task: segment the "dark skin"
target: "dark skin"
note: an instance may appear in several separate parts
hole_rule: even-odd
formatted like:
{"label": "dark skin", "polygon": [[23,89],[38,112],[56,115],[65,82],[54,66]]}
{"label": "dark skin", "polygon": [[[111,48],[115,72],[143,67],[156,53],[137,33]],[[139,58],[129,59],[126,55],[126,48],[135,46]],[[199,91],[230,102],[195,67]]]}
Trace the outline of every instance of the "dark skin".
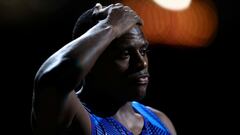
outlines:
{"label": "dark skin", "polygon": [[[148,83],[148,59],[146,53],[148,45],[139,27],[142,23],[140,17],[130,8],[118,3],[104,8],[99,4],[95,7],[94,15],[99,16],[106,15],[106,17],[100,20],[94,27],[78,38],[66,45],[50,57],[41,67],[36,75],[34,89],[34,97],[32,117],[34,123],[34,133],[38,135],[55,134],[61,134],[62,130],[70,127],[74,124],[78,133],[86,135],[91,135],[91,122],[87,111],[81,101],[85,102],[90,106],[94,113],[103,116],[112,116],[124,125],[128,129],[135,134],[139,134],[143,126],[143,120],[142,116],[134,111],[130,101],[134,100],[138,100],[144,97]],[[173,135],[177,134],[176,133],[173,126],[167,116],[157,110],[151,108],[165,124]],[[79,99],[74,90],[85,77],[86,79],[86,85]],[[100,108],[110,108],[112,109],[103,110]]]}

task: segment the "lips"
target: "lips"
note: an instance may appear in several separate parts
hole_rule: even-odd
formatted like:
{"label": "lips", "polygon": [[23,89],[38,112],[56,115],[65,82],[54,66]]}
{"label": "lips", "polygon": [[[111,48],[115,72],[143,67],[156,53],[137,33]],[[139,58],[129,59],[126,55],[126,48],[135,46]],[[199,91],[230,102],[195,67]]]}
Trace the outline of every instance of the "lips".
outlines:
{"label": "lips", "polygon": [[136,79],[137,84],[142,84],[143,85],[148,84],[149,80],[149,77],[147,76],[143,76],[145,77],[140,77]]}
{"label": "lips", "polygon": [[138,72],[136,72],[132,74],[128,75],[129,84],[130,83],[136,85],[146,85],[148,84],[150,75],[149,74],[147,70],[148,69],[144,69]]}
{"label": "lips", "polygon": [[134,78],[134,82],[141,85],[145,85],[148,84],[149,80],[149,74],[142,74],[140,75],[139,75]]}

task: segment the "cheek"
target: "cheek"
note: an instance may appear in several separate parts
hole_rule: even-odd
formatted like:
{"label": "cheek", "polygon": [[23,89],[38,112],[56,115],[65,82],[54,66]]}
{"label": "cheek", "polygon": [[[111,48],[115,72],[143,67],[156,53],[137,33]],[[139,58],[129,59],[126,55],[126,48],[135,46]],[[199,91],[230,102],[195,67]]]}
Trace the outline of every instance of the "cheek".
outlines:
{"label": "cheek", "polygon": [[129,66],[129,59],[124,59],[126,60],[116,60],[113,68],[114,68],[120,73],[124,73],[128,70]]}
{"label": "cheek", "polygon": [[125,73],[128,68],[128,64],[127,62],[119,61],[114,61],[114,62],[110,64],[101,71],[102,76],[102,80],[104,79],[106,81],[115,85],[116,85],[117,81],[118,83],[121,82],[122,82],[122,78],[123,78]]}

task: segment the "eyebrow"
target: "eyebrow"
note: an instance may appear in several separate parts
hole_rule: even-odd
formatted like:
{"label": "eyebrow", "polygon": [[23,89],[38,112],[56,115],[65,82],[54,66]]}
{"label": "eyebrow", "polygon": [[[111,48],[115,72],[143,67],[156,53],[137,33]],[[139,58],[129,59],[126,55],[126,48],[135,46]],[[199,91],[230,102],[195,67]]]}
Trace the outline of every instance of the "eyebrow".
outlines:
{"label": "eyebrow", "polygon": [[[113,49],[116,50],[121,50],[132,49],[136,48],[133,46],[126,46],[128,47],[120,46],[113,46]],[[146,39],[144,42],[139,48],[144,48],[142,47],[148,48],[149,47],[149,43]]]}

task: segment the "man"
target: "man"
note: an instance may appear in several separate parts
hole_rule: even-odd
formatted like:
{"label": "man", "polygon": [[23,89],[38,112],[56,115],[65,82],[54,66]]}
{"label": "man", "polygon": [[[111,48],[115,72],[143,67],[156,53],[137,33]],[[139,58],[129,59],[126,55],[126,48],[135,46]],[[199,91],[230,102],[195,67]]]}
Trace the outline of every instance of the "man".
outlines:
{"label": "man", "polygon": [[[38,135],[55,134],[102,135],[109,134],[116,135],[141,134],[146,135],[150,134],[159,135],[175,135],[176,133],[170,120],[161,112],[150,107],[147,107],[133,100],[139,100],[145,96],[149,78],[148,69],[148,60],[146,52],[148,44],[144,37],[140,27],[142,23],[141,19],[133,10],[119,3],[103,7],[99,4],[86,12],[80,17],[75,26],[73,36],[74,40],[63,47],[46,60],[37,73],[35,78],[33,100],[32,123],[34,133]],[[84,89],[78,97],[75,90],[80,88]]]}

